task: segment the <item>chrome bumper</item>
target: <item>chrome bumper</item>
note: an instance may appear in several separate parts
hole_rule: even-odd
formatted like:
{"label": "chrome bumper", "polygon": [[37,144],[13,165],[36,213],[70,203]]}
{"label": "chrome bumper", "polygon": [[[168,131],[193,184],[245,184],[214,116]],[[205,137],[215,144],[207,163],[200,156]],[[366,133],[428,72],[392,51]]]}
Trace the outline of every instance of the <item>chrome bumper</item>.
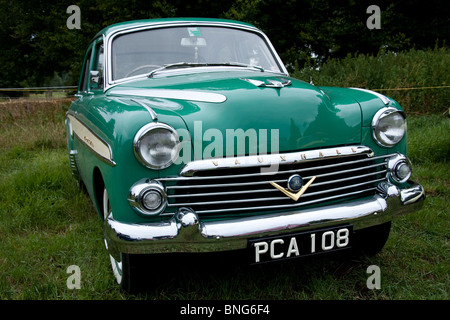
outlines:
{"label": "chrome bumper", "polygon": [[354,230],[362,229],[389,221],[398,216],[418,210],[422,207],[425,193],[421,185],[411,182],[408,188],[400,189],[394,185],[384,182],[377,187],[378,194],[369,199],[304,210],[248,217],[223,221],[201,221],[195,212],[187,208],[181,208],[170,220],[163,222],[143,224],[129,224],[115,221],[112,214],[105,223],[105,238],[108,252],[118,260],[120,252],[141,254],[146,253],[199,252],[210,252],[243,249],[247,247],[247,239],[296,232],[348,223],[352,224]]}

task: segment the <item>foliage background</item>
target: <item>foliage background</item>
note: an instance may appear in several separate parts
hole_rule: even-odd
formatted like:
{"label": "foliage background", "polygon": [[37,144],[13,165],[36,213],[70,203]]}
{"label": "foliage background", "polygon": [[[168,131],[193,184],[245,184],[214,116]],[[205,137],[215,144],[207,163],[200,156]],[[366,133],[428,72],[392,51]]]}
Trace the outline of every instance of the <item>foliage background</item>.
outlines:
{"label": "foliage background", "polygon": [[[214,17],[234,19],[252,23],[266,32],[294,76],[319,85],[355,86],[376,89],[398,100],[408,113],[409,155],[414,165],[414,179],[425,186],[427,197],[424,209],[396,221],[385,249],[378,256],[342,261],[322,260],[279,265],[249,270],[241,266],[211,268],[211,260],[172,273],[167,283],[141,296],[129,296],[120,291],[110,270],[108,257],[103,245],[101,224],[88,197],[77,188],[70,173],[65,145],[64,117],[71,100],[0,100],[0,299],[139,299],[162,300],[227,299],[350,300],[401,299],[412,300],[449,299],[449,199],[450,119],[441,112],[448,109],[450,64],[446,39],[450,39],[449,6],[445,0],[418,1],[256,0],[146,0],[70,0],[54,1],[32,0],[14,1],[0,0],[0,87],[76,85],[83,54],[91,38],[102,28],[110,24],[126,20],[160,17]],[[80,290],[69,290],[66,285],[68,265],[79,265],[82,271],[82,286]],[[368,265],[379,265],[382,271],[382,290],[367,290]],[[366,28],[367,6],[377,4],[382,12],[380,31]],[[70,30],[66,28],[67,7],[74,4],[81,8],[81,30]],[[403,91],[394,88],[434,86],[441,88]]]}
{"label": "foliage background", "polygon": [[[292,73],[306,66],[314,68],[332,59],[346,58],[348,54],[376,55],[382,49],[390,53],[413,49],[418,50],[447,46],[445,40],[450,38],[450,7],[447,0],[410,1],[362,0],[230,0],[226,1],[208,0],[150,0],[146,1],[126,0],[65,0],[59,1],[29,0],[14,1],[0,0],[0,87],[12,87],[76,85],[83,55],[90,40],[97,32],[107,25],[128,20],[165,17],[206,17],[234,19],[251,23],[265,31]],[[381,29],[369,30],[365,24],[370,15],[365,11],[373,3],[381,8]],[[65,24],[70,15],[66,11],[69,5],[78,5],[81,10],[81,29],[69,30]]]}
{"label": "foliage background", "polygon": [[417,114],[448,113],[450,103],[450,51],[444,47],[422,50],[412,49],[395,53],[382,48],[376,55],[368,54],[349,54],[343,59],[334,58],[329,60],[318,68],[309,67],[308,63],[302,68],[295,71],[291,76],[307,81],[313,81],[314,85],[325,86],[354,87],[371,89],[391,97],[397,101],[408,114]]}

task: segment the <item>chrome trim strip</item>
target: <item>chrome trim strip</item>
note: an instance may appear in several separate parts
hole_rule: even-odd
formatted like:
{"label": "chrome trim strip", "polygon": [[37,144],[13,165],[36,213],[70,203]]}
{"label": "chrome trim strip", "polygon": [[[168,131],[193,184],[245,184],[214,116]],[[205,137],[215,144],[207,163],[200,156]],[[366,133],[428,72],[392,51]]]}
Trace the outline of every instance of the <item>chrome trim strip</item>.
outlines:
{"label": "chrome trim strip", "polygon": [[115,166],[116,164],[113,160],[112,151],[110,145],[107,143],[100,137],[90,128],[75,116],[71,114],[67,114],[67,118],[69,118],[74,135],[86,146],[101,160],[110,165]]}
{"label": "chrome trim strip", "polygon": [[112,95],[117,95],[121,96],[125,95],[132,96],[138,96],[154,98],[161,98],[170,99],[185,100],[203,102],[218,103],[222,103],[226,101],[227,97],[221,94],[207,92],[197,91],[183,90],[161,89],[137,89],[115,90],[113,89],[107,94]]}
{"label": "chrome trim strip", "polygon": [[77,160],[78,156],[78,154],[77,150],[70,150],[69,155],[69,162],[72,174],[76,179],[78,179],[80,178],[80,174],[78,168]]}
{"label": "chrome trim strip", "polygon": [[[228,191],[217,192],[205,193],[193,193],[178,195],[168,195],[169,199],[177,198],[181,198],[203,196],[228,195],[236,194],[240,194],[268,192],[277,192],[277,189],[263,189],[259,190],[250,190]],[[368,174],[335,180],[322,182],[320,183],[315,183],[314,187],[337,183],[351,180],[371,176],[386,173],[387,169],[382,171],[376,172]],[[364,182],[368,184],[373,183],[378,181],[387,180],[385,178]],[[265,180],[264,182],[254,183],[249,183],[245,185],[253,185],[257,184],[262,185],[269,183]],[[276,180],[277,183],[281,183],[286,182],[286,180]],[[210,188],[210,185],[202,185],[201,188]],[[169,190],[178,189],[182,188],[175,188],[165,187]],[[233,186],[240,186],[243,184],[233,184]],[[313,177],[302,177],[305,179],[310,179]],[[220,185],[212,185],[212,187],[220,187]],[[182,186],[188,188],[186,189],[191,189],[190,186]],[[341,187],[341,189],[345,189],[347,187]]]}
{"label": "chrome trim strip", "polygon": [[105,236],[109,253],[114,256],[118,256],[121,252],[128,253],[204,252],[213,252],[242,249],[246,249],[248,239],[260,237],[294,233],[347,223],[352,224],[355,231],[390,221],[398,216],[418,210],[422,207],[425,196],[423,187],[412,182],[410,187],[402,189],[385,182],[380,182],[386,184],[385,191],[368,199],[305,210],[297,210],[281,213],[277,213],[220,221],[202,221],[194,211],[186,208],[182,208],[168,220],[141,224],[129,224],[115,220],[112,213],[105,222]]}
{"label": "chrome trim strip", "polygon": [[144,102],[140,100],[136,99],[131,99],[131,101],[133,101],[137,103],[143,107],[149,112],[151,117],[153,121],[157,121],[158,120],[156,112],[149,106]]}
{"label": "chrome trim strip", "polygon": [[[411,175],[413,170],[411,161],[404,155],[399,153],[396,153],[389,159],[388,166],[391,178],[398,183],[404,183],[408,181]],[[410,172],[408,176],[403,179],[399,179],[396,174],[396,168],[399,163],[405,163],[410,168]]]}
{"label": "chrome trim strip", "polygon": [[[308,205],[316,204],[321,202],[334,200],[350,196],[353,196],[373,190],[376,190],[376,186],[368,189],[351,192],[346,193],[314,200],[307,201],[293,204],[282,205],[272,206],[273,205],[265,206],[250,207],[238,208],[221,209],[213,210],[201,210],[195,211],[199,214],[206,213],[210,214],[211,213],[218,213],[225,212],[242,211],[265,210],[293,209]],[[287,199],[285,197],[281,199]],[[306,195],[303,195],[304,198]]]}
{"label": "chrome trim strip", "polygon": [[[208,180],[220,179],[221,180],[232,178],[246,178],[254,176],[266,176],[263,174],[258,173],[256,174],[252,174],[232,175],[217,176],[197,177],[185,178],[181,179],[177,178],[164,178],[156,179],[159,181],[180,181],[187,182],[191,181]],[[317,175],[317,177],[326,177],[344,173],[355,172],[360,170],[364,170],[368,168],[374,168],[388,164],[386,162],[380,163],[364,167],[360,167],[346,170],[333,172],[325,174]],[[273,175],[283,174],[300,173],[306,171],[310,171],[311,167],[306,169],[291,170],[285,171],[280,171]],[[193,185],[191,186],[167,186],[168,189],[175,189],[187,187],[204,187],[205,185]],[[239,183],[232,183],[230,184],[220,184],[216,186],[231,186],[243,185]],[[372,174],[375,174],[387,172],[387,170],[382,170]],[[284,182],[287,180],[270,180],[276,182]],[[321,170],[323,167],[312,168],[316,170]],[[348,162],[343,164],[345,165],[354,164]],[[366,174],[363,176],[367,176],[371,174],[367,174]],[[353,178],[358,177],[360,176],[353,176]],[[254,182],[254,184],[258,184],[258,182]],[[317,183],[314,185],[322,185]],[[208,186],[214,186],[216,185],[206,185]]]}
{"label": "chrome trim strip", "polygon": [[[218,184],[198,185],[176,186],[166,186],[166,190],[181,189],[204,188],[225,187],[244,186],[263,185],[268,183],[268,181],[257,181],[255,182],[244,182],[238,183]],[[330,183],[347,181],[352,179],[366,177],[372,175],[376,175],[382,173],[387,173],[387,169],[375,172],[357,176],[353,176],[349,178],[344,178],[336,180],[330,181],[325,182],[315,183],[315,186],[320,186],[325,185]],[[286,179],[282,179],[278,180],[269,180],[273,182],[280,183],[286,182]],[[303,177],[305,179],[309,179],[313,177]],[[320,178],[326,175],[317,175]],[[332,174],[340,174],[338,172]]]}
{"label": "chrome trim strip", "polygon": [[133,143],[133,147],[134,153],[137,159],[145,166],[151,169],[160,170],[168,167],[173,164],[176,159],[177,158],[173,158],[161,166],[157,166],[146,161],[145,157],[142,156],[141,151],[141,146],[142,138],[151,131],[155,129],[164,129],[171,132],[175,138],[177,142],[176,147],[175,145],[176,151],[176,157],[178,157],[180,150],[181,146],[178,134],[176,130],[170,126],[164,123],[160,122],[153,122],[145,125],[137,132],[134,138]]}
{"label": "chrome trim strip", "polygon": [[[239,178],[246,177],[244,178],[252,177],[267,176],[262,173],[247,173],[249,174],[229,175],[207,176],[192,176],[172,177],[168,177],[158,178],[157,180],[166,182],[175,181],[196,181],[200,180],[229,179]],[[387,158],[391,156],[382,155],[384,156],[380,156],[364,159],[357,160],[349,159],[351,161],[334,164],[314,167],[314,169],[319,170],[331,168],[335,168],[341,166],[345,166],[351,164],[363,163],[364,162]],[[299,173],[311,170],[310,168],[300,168],[302,169],[285,170],[276,172],[273,176],[279,174],[288,174]],[[377,164],[379,165],[386,165],[387,161]]]}
{"label": "chrome trim strip", "polygon": [[[339,179],[330,181],[323,182],[319,182],[314,184],[316,186],[321,186],[326,185],[331,183],[342,182],[360,178],[368,177],[369,176],[376,175],[380,174],[387,173],[387,170],[380,170],[382,171],[378,171],[371,173],[367,173],[363,175],[353,176],[346,178]],[[385,178],[384,179],[385,181]]]}
{"label": "chrome trim strip", "polygon": [[274,193],[278,191],[275,189],[266,189],[256,190],[252,189],[254,190],[242,190],[236,191],[220,192],[200,193],[193,193],[177,195],[169,195],[168,197],[169,199],[182,198],[196,197],[213,196],[220,196],[225,194],[227,195],[242,194],[261,193],[265,193],[270,192]]}
{"label": "chrome trim strip", "polygon": [[[142,179],[131,187],[129,194],[128,199],[129,204],[138,212],[144,215],[156,215],[164,211],[167,205],[167,195],[162,184],[157,181],[153,180],[146,179]],[[151,190],[157,192],[161,197],[161,203],[159,207],[153,210],[150,210],[144,207],[142,196],[147,192]]]}
{"label": "chrome trim strip", "polygon": [[[236,183],[218,184],[198,185],[178,186],[166,186],[167,191],[168,190],[173,189],[184,189],[199,188],[203,188],[207,187],[209,188],[219,187],[224,187],[245,186],[250,186],[268,184],[268,181],[257,181],[255,182],[246,182]],[[279,183],[286,182],[286,178],[281,180],[270,180],[277,183]]]}
{"label": "chrome trim strip", "polygon": [[[188,206],[186,207],[201,205],[210,205],[223,204],[236,203],[259,202],[270,201],[283,200],[287,199],[284,195],[279,197],[275,197],[255,198],[234,200],[218,201],[212,201],[192,202],[184,203],[168,204],[168,207],[181,207]],[[306,193],[301,197],[304,198],[309,197],[326,193],[353,188],[366,185],[371,184],[375,182],[380,182],[385,180],[384,178],[375,180],[337,188],[315,192]],[[337,198],[343,197],[376,189],[376,187],[372,187],[367,189],[358,191],[320,199],[314,201],[324,201]],[[218,209],[217,212],[239,211],[250,210],[244,207],[245,208],[222,209]],[[278,206],[270,206],[270,208],[278,209]],[[291,205],[287,205],[287,207],[293,207],[297,206],[293,204]],[[253,209],[257,209],[265,207],[258,206]],[[204,210],[208,212],[214,212],[214,210]],[[298,203],[304,205],[306,203]],[[203,211],[198,211],[199,214]],[[274,191],[278,191],[275,188]],[[285,205],[281,206],[284,207]]]}
{"label": "chrome trim strip", "polygon": [[[168,207],[174,208],[187,207],[198,208],[198,214],[207,214],[237,212],[245,212],[259,210],[273,210],[294,208],[310,204],[315,204],[330,200],[338,199],[359,194],[371,195],[366,192],[373,192],[377,183],[388,180],[388,160],[392,155],[375,156],[370,148],[362,146],[351,146],[343,148],[332,148],[272,156],[274,161],[280,161],[278,165],[290,165],[303,163],[307,166],[282,171],[283,167],[272,175],[256,172],[245,173],[245,167],[261,167],[267,159],[257,156],[247,161],[244,157],[226,159],[204,160],[196,161],[195,170],[187,170],[188,176],[160,178],[156,180],[165,183],[169,201]],[[318,179],[303,197],[323,196],[323,198],[297,203],[290,203],[289,199],[278,194],[276,188],[271,189],[269,183],[285,184],[289,175],[298,173],[304,175],[303,179],[310,180],[313,174]],[[241,175],[233,171],[228,176],[227,171],[229,160],[234,165],[237,158],[240,165],[232,168],[243,167],[244,171]],[[217,170],[208,172],[211,167],[225,169],[218,172]],[[335,160],[321,165],[321,160],[330,160]],[[208,169],[202,168],[201,164],[211,165]],[[189,166],[193,167],[191,162],[185,166],[182,171]],[[284,202],[270,203],[270,201],[284,201]],[[235,195],[242,195],[237,200]],[[215,200],[214,196],[222,197]],[[194,175],[198,172],[203,174]]]}
{"label": "chrome trim strip", "polygon": [[[376,135],[376,131],[380,121],[385,117],[393,113],[398,113],[403,116],[406,125],[406,115],[404,111],[396,109],[397,108],[391,107],[385,107],[383,108],[382,108],[376,112],[372,119],[371,125],[372,129],[372,137],[376,143],[380,146],[388,148],[390,148],[396,145],[397,144],[387,144],[379,140]],[[405,131],[403,136],[402,139],[406,133],[406,128],[405,126]]]}
{"label": "chrome trim strip", "polygon": [[350,89],[353,89],[363,91],[374,95],[380,99],[381,99],[384,104],[387,105],[389,104],[390,100],[385,96],[384,95],[374,91],[366,89],[358,88],[351,87]]}
{"label": "chrome trim strip", "polygon": [[403,190],[401,190],[400,195],[401,200],[403,204],[404,205],[408,205],[413,204],[421,200],[421,199],[425,199],[425,191],[424,189],[421,185],[413,183],[411,187]]}
{"label": "chrome trim strip", "polygon": [[[294,232],[295,229],[310,229],[317,228],[324,225],[335,225],[341,223],[348,222],[353,224],[355,230],[382,222],[391,220],[393,216],[405,213],[408,207],[400,208],[403,204],[399,198],[400,190],[394,187],[386,199],[377,195],[367,201],[361,201],[322,208],[313,209],[306,212],[301,212],[293,214],[275,214],[259,219],[252,217],[229,222],[225,221],[213,222],[205,224],[203,233],[211,237],[218,238],[228,238],[245,236],[248,237],[255,237],[276,232],[277,234]],[[415,193],[420,193],[420,190],[414,190]]]}
{"label": "chrome trim strip", "polygon": [[376,127],[381,118],[382,118],[393,113],[400,113],[406,120],[406,115],[404,111],[396,109],[397,108],[391,107],[382,107],[384,108],[380,109],[377,111],[372,119],[371,125],[372,127]]}
{"label": "chrome trim strip", "polygon": [[291,153],[279,154],[257,155],[238,157],[221,158],[217,159],[200,160],[191,162],[185,165],[180,172],[180,175],[186,177],[191,177],[198,171],[203,171],[221,169],[225,169],[241,167],[269,167],[275,165],[287,165],[299,163],[305,161],[341,157],[349,155],[364,154],[371,158],[375,155],[370,148],[363,146],[352,146],[350,147],[343,147],[322,149]]}
{"label": "chrome trim strip", "polygon": [[[263,193],[271,192],[272,193],[278,192],[277,190],[272,188],[273,189],[249,190],[232,191],[224,192],[198,193],[194,193],[177,195],[170,195],[167,197],[171,199],[178,198],[197,197],[214,196],[227,195],[240,194]],[[385,178],[380,178],[382,179],[378,179],[358,184],[351,186],[354,187],[361,186],[365,184],[368,184],[386,180]],[[329,190],[318,191],[312,194],[316,194],[325,193],[329,192]],[[335,183],[335,181],[330,181],[322,183],[319,185],[324,185],[328,184]],[[302,197],[306,197],[312,193],[310,193],[305,195]],[[349,187],[341,187],[342,190]],[[309,177],[305,177],[305,179],[309,179]],[[314,186],[318,186],[319,184],[317,184]],[[287,198],[283,198],[284,200]]]}
{"label": "chrome trim strip", "polygon": [[[381,163],[379,164],[369,165],[365,167],[352,168],[352,169],[345,170],[334,172],[329,173],[320,175],[317,176],[319,177],[327,177],[332,176],[338,174],[346,173],[355,172],[362,170],[374,168],[387,164],[385,163]],[[357,176],[352,176],[352,178],[359,177]],[[379,173],[384,171],[379,171],[381,172],[376,172]],[[368,175],[370,174],[365,174]],[[386,172],[385,170],[384,172]]]}
{"label": "chrome trim strip", "polygon": [[241,78],[241,80],[243,80],[252,84],[255,86],[260,87],[279,88],[283,88],[287,86],[291,86],[292,85],[292,81],[288,79],[279,78],[278,77],[279,81],[268,79],[266,81],[254,80],[256,79]]}

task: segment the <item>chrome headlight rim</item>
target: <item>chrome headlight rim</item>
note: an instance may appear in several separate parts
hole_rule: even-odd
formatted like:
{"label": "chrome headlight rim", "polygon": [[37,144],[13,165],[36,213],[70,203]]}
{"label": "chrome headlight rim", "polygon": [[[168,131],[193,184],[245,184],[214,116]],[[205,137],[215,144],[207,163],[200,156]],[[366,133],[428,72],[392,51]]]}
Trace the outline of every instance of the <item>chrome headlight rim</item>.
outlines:
{"label": "chrome headlight rim", "polygon": [[[401,154],[398,153],[394,155],[388,160],[388,168],[390,173],[390,177],[396,182],[401,184],[406,182],[410,179],[413,170],[411,161],[405,156]],[[401,166],[405,166],[406,165],[409,170],[409,172],[406,176],[402,177],[399,176],[399,171]]]}
{"label": "chrome headlight rim", "polygon": [[[135,184],[131,187],[129,195],[128,200],[131,206],[138,212],[144,215],[149,216],[154,216],[164,212],[167,206],[167,194],[164,186],[160,182],[155,180],[143,179]],[[157,208],[151,209],[147,208],[144,202],[144,196],[149,193],[154,193],[159,194],[161,202]]]}
{"label": "chrome headlight rim", "polygon": [[[181,148],[178,132],[172,127],[164,123],[158,122],[154,122],[148,124],[144,126],[137,132],[133,141],[133,147],[136,158],[145,166],[148,168],[156,170],[161,170],[166,168],[170,166],[175,162],[179,155]],[[170,160],[165,163],[161,165],[156,165],[149,162],[145,159],[141,152],[141,143],[142,139],[152,131],[157,129],[164,129],[170,132],[174,137],[177,142],[175,146],[175,156],[170,158]]]}
{"label": "chrome headlight rim", "polygon": [[[405,113],[401,110],[397,109],[393,107],[384,107],[377,112],[374,116],[371,123],[372,129],[372,135],[375,142],[380,146],[390,148],[396,145],[402,140],[406,133],[406,117]],[[387,117],[394,115],[394,114],[398,114],[403,118],[404,124],[404,128],[401,137],[398,141],[391,142],[383,141],[379,135],[378,136],[379,130],[380,122]]]}

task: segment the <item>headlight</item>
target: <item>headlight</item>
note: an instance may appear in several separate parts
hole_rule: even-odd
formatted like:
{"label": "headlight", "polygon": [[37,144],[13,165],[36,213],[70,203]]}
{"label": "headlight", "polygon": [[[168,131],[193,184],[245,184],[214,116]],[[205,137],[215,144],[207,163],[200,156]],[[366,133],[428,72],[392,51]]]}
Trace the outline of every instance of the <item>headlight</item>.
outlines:
{"label": "headlight", "polygon": [[167,205],[167,195],[164,186],[160,182],[146,179],[142,179],[135,184],[131,187],[129,195],[128,200],[131,206],[137,211],[142,214],[147,215],[155,215],[159,214],[164,211]]}
{"label": "headlight", "polygon": [[376,113],[372,121],[373,135],[376,142],[380,145],[386,147],[391,147],[395,145],[402,140],[406,130],[406,122],[405,118],[404,113],[396,109],[391,107],[387,107],[380,110]]}
{"label": "headlight", "polygon": [[173,128],[163,123],[150,123],[139,130],[134,139],[134,151],[137,158],[146,166],[153,169],[164,169],[171,165],[178,157],[180,150],[179,136]]}
{"label": "headlight", "polygon": [[412,172],[412,166],[410,161],[406,156],[399,154],[394,154],[388,161],[388,167],[391,174],[392,179],[397,182],[399,183],[403,183],[407,181],[410,177]]}
{"label": "headlight", "polygon": [[411,168],[409,164],[405,161],[397,164],[394,170],[394,173],[396,181],[400,182],[404,182],[408,180],[410,178],[411,174]]}

